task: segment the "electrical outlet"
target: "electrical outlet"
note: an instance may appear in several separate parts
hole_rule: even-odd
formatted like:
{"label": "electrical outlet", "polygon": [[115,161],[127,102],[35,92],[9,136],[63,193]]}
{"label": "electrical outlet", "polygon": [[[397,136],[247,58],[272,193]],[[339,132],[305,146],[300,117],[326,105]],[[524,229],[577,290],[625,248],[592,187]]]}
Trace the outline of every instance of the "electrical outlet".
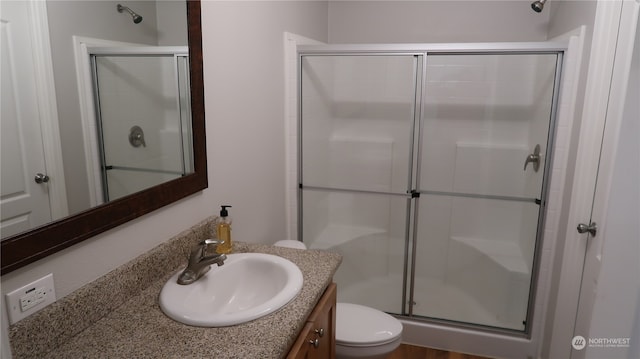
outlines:
{"label": "electrical outlet", "polygon": [[29,284],[6,294],[6,301],[8,309],[8,314],[10,325],[42,309],[56,300],[53,277],[52,273]]}
{"label": "electrical outlet", "polygon": [[26,311],[45,301],[48,291],[44,286],[40,288],[33,288],[29,293],[24,296],[20,298],[20,308],[22,312]]}

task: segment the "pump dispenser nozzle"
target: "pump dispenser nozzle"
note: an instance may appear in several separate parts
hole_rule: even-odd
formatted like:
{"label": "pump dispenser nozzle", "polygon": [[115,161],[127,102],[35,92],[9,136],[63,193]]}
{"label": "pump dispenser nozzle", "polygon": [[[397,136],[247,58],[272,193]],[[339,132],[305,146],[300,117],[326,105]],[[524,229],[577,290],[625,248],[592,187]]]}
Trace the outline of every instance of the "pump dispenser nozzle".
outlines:
{"label": "pump dispenser nozzle", "polygon": [[226,217],[228,216],[228,212],[226,208],[230,208],[233,206],[227,205],[223,205],[221,206],[220,215],[222,217]]}
{"label": "pump dispenser nozzle", "polygon": [[228,213],[227,208],[233,207],[229,205],[221,205],[220,216],[216,222],[216,236],[218,240],[223,242],[216,247],[217,253],[222,254],[227,254],[231,253],[232,249],[231,230],[231,219]]}

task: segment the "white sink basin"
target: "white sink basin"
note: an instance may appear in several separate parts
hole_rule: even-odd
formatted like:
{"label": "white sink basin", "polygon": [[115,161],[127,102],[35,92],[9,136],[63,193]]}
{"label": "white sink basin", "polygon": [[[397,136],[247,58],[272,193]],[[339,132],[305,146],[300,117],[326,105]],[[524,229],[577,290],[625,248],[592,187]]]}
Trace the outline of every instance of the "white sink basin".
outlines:
{"label": "white sink basin", "polygon": [[299,268],[293,262],[278,256],[259,253],[239,253],[230,255],[221,267],[213,265],[210,271],[194,283],[187,285],[176,284],[180,271],[170,278],[161,291],[159,299],[161,309],[168,317],[185,324],[203,327],[217,327],[241,324],[269,314],[279,309],[296,297],[302,287],[303,277]]}

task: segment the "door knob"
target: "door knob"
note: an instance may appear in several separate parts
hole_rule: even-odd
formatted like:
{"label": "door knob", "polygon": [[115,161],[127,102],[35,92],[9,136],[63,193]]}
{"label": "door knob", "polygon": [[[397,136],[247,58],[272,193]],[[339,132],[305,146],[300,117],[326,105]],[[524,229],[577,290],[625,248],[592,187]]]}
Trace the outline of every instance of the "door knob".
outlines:
{"label": "door knob", "polygon": [[597,232],[597,225],[595,222],[591,222],[589,225],[582,223],[578,224],[577,229],[578,233],[582,234],[584,233],[588,233],[592,236],[595,236]]}
{"label": "door knob", "polygon": [[525,172],[528,164],[528,163],[532,163],[533,164],[533,168],[535,172],[538,172],[540,164],[540,146],[541,145],[537,144],[534,149],[533,153],[528,155],[525,161],[524,166],[524,168]]}
{"label": "door knob", "polygon": [[50,178],[46,174],[38,173],[37,172],[34,179],[37,184],[47,183],[48,182]]}

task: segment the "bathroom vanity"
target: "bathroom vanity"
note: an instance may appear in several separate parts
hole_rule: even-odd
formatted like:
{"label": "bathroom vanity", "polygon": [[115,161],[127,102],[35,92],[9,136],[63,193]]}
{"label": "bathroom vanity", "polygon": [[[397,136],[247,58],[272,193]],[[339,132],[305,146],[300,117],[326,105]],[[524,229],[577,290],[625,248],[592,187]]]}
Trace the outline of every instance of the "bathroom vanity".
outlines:
{"label": "bathroom vanity", "polygon": [[335,358],[335,348],[336,339],[335,335],[336,325],[336,284],[332,283],[326,290],[311,314],[288,355],[286,359],[331,359]]}
{"label": "bathroom vanity", "polygon": [[190,249],[197,243],[206,238],[212,223],[211,219],[195,226],[149,252],[78,290],[37,313],[9,327],[9,335],[14,358],[55,358],[88,357],[128,358],[137,357],[193,358],[333,358],[335,345],[335,314],[336,288],[331,279],[341,261],[341,255],[332,252],[313,250],[302,250],[236,242],[234,251],[267,253],[284,257],[297,265],[302,272],[304,281],[300,293],[289,303],[276,312],[249,322],[229,327],[207,328],[188,326],[168,318],[159,308],[158,299],[161,288],[172,275],[185,265]]}

